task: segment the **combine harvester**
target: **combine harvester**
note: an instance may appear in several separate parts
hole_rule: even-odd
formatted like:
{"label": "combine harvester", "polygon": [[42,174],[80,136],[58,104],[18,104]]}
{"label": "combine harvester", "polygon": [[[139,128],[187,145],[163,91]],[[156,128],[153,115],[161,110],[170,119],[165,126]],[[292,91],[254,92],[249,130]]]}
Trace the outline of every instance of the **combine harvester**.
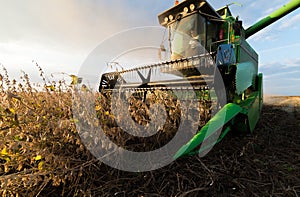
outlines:
{"label": "combine harvester", "polygon": [[[300,5],[300,0],[292,0],[285,5],[246,29],[242,25],[242,21],[232,16],[228,6],[226,6],[218,10],[214,10],[210,4],[204,0],[186,0],[180,3],[176,1],[175,6],[160,14],[158,17],[160,24],[168,29],[169,33],[169,41],[171,53],[170,61],[159,63],[153,65],[115,72],[104,73],[101,78],[99,90],[105,94],[119,88],[139,90],[143,93],[142,99],[146,99],[147,92],[155,90],[166,90],[179,89],[189,91],[192,86],[192,91],[196,92],[197,98],[207,100],[211,99],[213,95],[207,96],[208,90],[214,90],[216,97],[220,97],[225,96],[218,90],[223,88],[218,84],[218,78],[223,82],[226,96],[224,101],[219,101],[220,109],[200,130],[189,142],[180,148],[174,156],[174,159],[187,155],[193,155],[200,152],[199,146],[206,139],[213,135],[221,129],[223,130],[216,141],[209,145],[211,147],[217,142],[221,141],[228,132],[232,129],[242,132],[253,132],[259,118],[263,103],[263,75],[258,72],[258,55],[246,40],[248,38],[279,19],[298,8]],[[184,79],[161,79],[154,82],[150,80],[152,73],[157,71],[180,76]],[[127,74],[139,76],[140,82],[129,82],[125,79]],[[143,73],[146,73],[147,77],[144,77]],[[212,61],[208,60],[210,56]]]}

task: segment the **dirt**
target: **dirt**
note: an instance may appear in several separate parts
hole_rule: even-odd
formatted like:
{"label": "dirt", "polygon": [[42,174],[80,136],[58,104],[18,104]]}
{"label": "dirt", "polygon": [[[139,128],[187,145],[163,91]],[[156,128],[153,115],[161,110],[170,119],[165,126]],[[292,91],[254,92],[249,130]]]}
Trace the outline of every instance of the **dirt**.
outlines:
{"label": "dirt", "polygon": [[291,117],[297,119],[295,120],[299,123],[300,116],[299,118],[300,110],[300,97],[298,96],[266,96],[265,99],[265,104],[268,105],[272,105],[273,107],[274,108],[283,110],[288,112]]}

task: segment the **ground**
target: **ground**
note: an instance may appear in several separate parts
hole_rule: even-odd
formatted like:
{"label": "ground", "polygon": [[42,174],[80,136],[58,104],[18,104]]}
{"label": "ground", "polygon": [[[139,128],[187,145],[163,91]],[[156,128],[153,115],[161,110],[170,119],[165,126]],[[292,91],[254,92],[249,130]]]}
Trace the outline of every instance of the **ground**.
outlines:
{"label": "ground", "polygon": [[[160,169],[148,172],[126,172],[117,170],[102,163],[92,156],[90,152],[84,148],[74,126],[74,120],[71,116],[71,106],[70,94],[54,92],[33,95],[33,93],[16,95],[7,93],[0,106],[2,115],[1,130],[0,146],[2,146],[0,154],[0,196],[130,196],[250,196],[300,196],[300,97],[287,97],[265,96],[263,108],[260,119],[253,133],[244,134],[231,132],[204,157],[195,156],[183,157]],[[25,104],[31,102],[31,106]],[[105,113],[105,117],[111,117]]]}
{"label": "ground", "polygon": [[182,158],[163,168],[155,171],[140,173],[119,172],[108,168],[106,169],[112,174],[103,176],[102,180],[98,179],[99,190],[90,191],[96,195],[107,196],[113,195],[118,196],[296,196],[300,195],[300,97],[284,97],[266,96],[263,109],[260,120],[253,134],[249,135],[232,133],[228,134],[222,142],[214,147],[212,151],[204,157],[200,158],[196,156]]}

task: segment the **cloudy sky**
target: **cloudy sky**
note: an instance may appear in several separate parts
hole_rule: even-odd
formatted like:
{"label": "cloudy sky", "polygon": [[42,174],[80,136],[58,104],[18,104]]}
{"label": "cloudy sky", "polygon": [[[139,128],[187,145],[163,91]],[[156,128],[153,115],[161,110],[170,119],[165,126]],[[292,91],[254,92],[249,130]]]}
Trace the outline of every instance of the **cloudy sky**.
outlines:
{"label": "cloudy sky", "polygon": [[[20,1],[16,0],[0,0],[0,64],[7,68],[11,77],[17,78],[22,70],[29,74],[33,81],[38,81],[39,75],[34,62],[38,63],[51,78],[50,74],[64,72],[70,74],[77,74],[91,52],[96,48],[114,35],[119,35],[121,31],[143,26],[158,26],[157,15],[173,5],[174,0],[87,0],[45,0],[41,1],[37,0]],[[260,56],[260,71],[264,73],[264,86],[266,94],[289,95],[300,95],[300,38],[299,34],[300,28],[300,9],[248,39],[250,43]],[[288,0],[259,1],[243,0],[237,0],[243,6],[231,5],[233,15],[239,15],[245,27],[248,27],[259,19],[285,4]],[[211,5],[216,9],[232,2],[228,0],[210,0]],[[130,39],[134,39],[133,35]]]}

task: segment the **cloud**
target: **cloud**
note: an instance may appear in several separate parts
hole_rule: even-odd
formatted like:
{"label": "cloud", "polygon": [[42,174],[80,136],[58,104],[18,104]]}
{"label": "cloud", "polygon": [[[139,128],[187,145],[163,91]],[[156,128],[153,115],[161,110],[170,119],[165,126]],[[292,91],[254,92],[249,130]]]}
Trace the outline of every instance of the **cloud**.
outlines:
{"label": "cloud", "polygon": [[2,3],[0,10],[0,26],[2,26],[0,40],[2,42],[20,42],[24,41],[46,45],[64,46],[70,48],[77,48],[90,46],[94,42],[98,42],[111,34],[112,32],[119,31],[129,26],[129,20],[120,20],[122,14],[127,12],[120,7],[114,7],[108,3],[103,2],[95,4],[94,1],[75,1],[67,0],[61,1],[57,0],[49,1],[38,1],[34,0],[24,1],[17,1],[13,0]]}
{"label": "cloud", "polygon": [[248,24],[248,21],[251,25],[252,24],[261,19],[265,17],[283,5],[282,0],[276,0],[270,1],[266,3],[266,1],[258,1],[245,0],[243,3],[244,6],[236,9],[239,10],[239,12],[242,12],[241,17],[245,16],[247,20],[244,21]]}
{"label": "cloud", "polygon": [[[78,0],[46,0],[42,1],[36,0],[21,1],[13,0],[1,2],[0,13],[0,23],[1,29],[0,42],[14,42],[24,40],[42,44],[59,45],[69,46],[71,48],[90,47],[93,43],[101,41],[112,34],[131,27],[146,25],[158,25],[156,15],[163,10],[158,10],[158,6],[163,7],[167,5],[157,3],[159,0],[141,2],[136,0],[126,0],[102,1],[88,0],[84,1]],[[157,13],[151,13],[154,11],[144,8],[148,6],[157,11]]]}
{"label": "cloud", "polygon": [[[266,3],[266,1],[261,1],[249,2],[247,7],[241,12],[244,14],[241,14],[242,18],[245,18],[244,22],[246,29],[254,24],[260,20],[266,17],[275,11],[285,5],[284,4],[281,0],[273,0],[275,1],[270,1]],[[279,34],[281,29],[278,26],[278,24],[275,25],[271,24],[270,26],[266,27],[259,32],[250,37],[249,40],[258,41],[274,41],[279,39]],[[287,17],[281,20],[285,20],[288,21],[291,19],[286,19]],[[297,21],[294,18],[295,22]],[[272,32],[272,34],[269,33]]]}
{"label": "cloud", "polygon": [[[268,6],[267,4],[268,8],[266,9],[264,9],[262,13],[263,13],[264,17],[267,16],[276,10],[280,8],[284,5],[282,2],[282,0],[275,0],[277,1],[268,2]],[[259,1],[262,3],[261,6],[266,6],[266,2],[262,1]]]}
{"label": "cloud", "polygon": [[[125,0],[104,1],[88,0],[84,1],[78,0],[44,0],[46,1],[33,0],[23,1],[11,0],[1,2],[0,13],[0,24],[1,28],[0,41],[0,62],[10,71],[11,75],[16,76],[23,70],[31,74],[37,73],[32,60],[37,61],[48,73],[60,71],[76,73],[82,63],[91,51],[104,40],[110,36],[125,29],[145,25],[158,25],[156,15],[161,12],[164,6],[169,6],[165,3],[163,4],[158,0],[142,2],[135,0]],[[151,7],[151,9],[146,9],[142,6]],[[134,39],[134,37],[128,39]]]}
{"label": "cloud", "polygon": [[261,70],[259,71],[263,73],[265,92],[269,94],[286,95],[300,95],[300,90],[298,82],[299,82],[300,68],[300,59],[298,58],[288,60],[284,60],[281,62],[276,61],[268,62],[258,68]]}
{"label": "cloud", "polygon": [[[287,78],[284,80],[295,81],[300,81],[300,78]],[[296,86],[299,88],[299,85]]]}
{"label": "cloud", "polygon": [[294,70],[292,71],[284,72],[280,72],[279,70],[279,72],[266,75],[265,74],[265,79],[270,78],[274,78],[279,76],[283,77],[282,76],[290,75],[289,76],[292,74],[300,73],[300,71]]}
{"label": "cloud", "polygon": [[287,83],[284,81],[280,82],[282,83],[268,83],[267,81],[264,85],[264,94],[271,95],[277,95],[294,96],[300,96],[299,86],[295,85],[290,85],[292,84]]}
{"label": "cloud", "polygon": [[260,53],[266,53],[273,52],[279,50],[290,48],[296,47],[300,46],[300,43],[293,43],[295,44],[291,44],[278,47],[265,49],[266,50],[261,50]]}
{"label": "cloud", "polygon": [[262,64],[259,65],[259,67],[261,70],[262,71],[270,73],[270,74],[276,72],[276,73],[280,72],[295,71],[300,72],[300,58],[295,58],[293,59],[288,59],[281,61],[272,61]]}
{"label": "cloud", "polygon": [[288,19],[285,19],[281,24],[279,27],[280,29],[284,29],[292,27],[295,27],[295,24],[299,23],[300,19],[300,13]]}
{"label": "cloud", "polygon": [[274,27],[268,27],[266,28],[265,28],[261,30],[252,36],[247,40],[252,41],[256,41],[254,42],[263,41],[274,41],[278,39],[278,35],[277,37],[275,29]]}
{"label": "cloud", "polygon": [[300,71],[300,58],[295,58],[297,59],[288,59],[286,62],[286,67],[289,68],[298,68]]}

